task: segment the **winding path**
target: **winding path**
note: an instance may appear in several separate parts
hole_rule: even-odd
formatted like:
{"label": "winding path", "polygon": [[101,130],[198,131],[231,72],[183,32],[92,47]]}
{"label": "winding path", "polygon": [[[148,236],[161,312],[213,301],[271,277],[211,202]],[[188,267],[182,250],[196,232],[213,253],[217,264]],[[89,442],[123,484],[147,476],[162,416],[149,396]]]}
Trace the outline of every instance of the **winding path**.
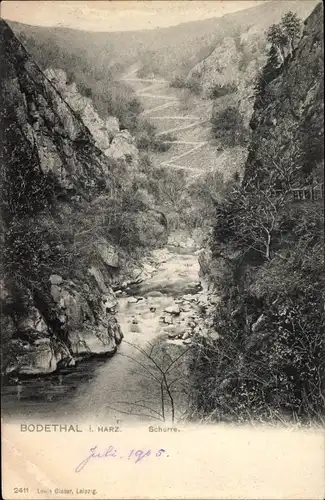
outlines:
{"label": "winding path", "polygon": [[[181,99],[178,94],[181,92],[171,88],[169,81],[162,79],[136,78],[137,68],[132,67],[121,79],[132,86],[144,109],[140,116],[145,116],[149,120],[157,127],[157,132],[156,136],[162,138],[167,134],[173,134],[176,140],[167,140],[162,142],[171,145],[167,159],[162,155],[158,158],[160,166],[189,171],[192,176],[206,171],[209,166],[202,162],[200,156],[193,158],[193,154],[205,146],[216,151],[209,140],[196,140],[195,134],[196,128],[198,131],[198,139],[202,133],[202,126],[209,122],[196,114],[189,115],[182,107]],[[188,138],[182,133],[193,130],[192,137]],[[162,113],[169,108],[176,114],[169,113],[164,114]],[[186,162],[187,157],[192,159],[191,164]],[[183,160],[180,164],[178,160]],[[185,159],[185,164],[182,163]]]}

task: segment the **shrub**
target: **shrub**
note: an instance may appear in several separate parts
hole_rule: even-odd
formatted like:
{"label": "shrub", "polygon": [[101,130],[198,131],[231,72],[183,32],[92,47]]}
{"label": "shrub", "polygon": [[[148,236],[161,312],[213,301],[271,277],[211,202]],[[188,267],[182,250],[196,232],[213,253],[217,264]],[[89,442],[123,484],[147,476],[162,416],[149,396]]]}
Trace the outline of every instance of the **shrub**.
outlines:
{"label": "shrub", "polygon": [[140,127],[141,129],[137,134],[137,147],[141,150],[147,151],[164,152],[168,151],[170,148],[172,144],[168,143],[177,139],[171,134],[166,134],[156,137],[156,129],[153,125],[148,122],[143,122]]}
{"label": "shrub", "polygon": [[238,89],[236,84],[234,83],[229,83],[224,85],[216,84],[211,88],[209,89],[208,96],[209,99],[216,99],[223,96],[233,93],[237,92]]}
{"label": "shrub", "polygon": [[78,89],[81,94],[88,98],[91,98],[92,96],[92,89],[88,86],[87,86],[82,82],[78,85]]}
{"label": "shrub", "polygon": [[198,95],[201,93],[201,89],[202,89],[200,81],[196,78],[194,77],[190,77],[186,82],[186,83],[185,87],[190,90],[193,94]]}
{"label": "shrub", "polygon": [[241,114],[238,109],[234,106],[230,106],[216,113],[215,113],[211,120],[213,133],[214,133],[215,137],[221,141],[223,145],[230,146],[235,146],[244,143],[246,138],[246,133],[243,122],[243,118]]}
{"label": "shrub", "polygon": [[176,88],[187,89],[194,94],[198,95],[201,91],[201,83],[200,83],[198,75],[193,74],[190,78],[186,78],[179,76],[174,77],[174,79],[170,82],[170,86]]}
{"label": "shrub", "polygon": [[186,88],[186,81],[183,77],[179,76],[175,76],[171,82],[170,81],[170,86],[174,88]]}
{"label": "shrub", "polygon": [[[323,334],[324,326],[324,299],[325,281],[323,273],[324,259],[322,248],[323,209],[321,204],[312,202],[297,206],[268,195],[266,185],[262,191],[251,187],[246,192],[244,187],[231,190],[223,201],[217,205],[215,228],[211,238],[211,249],[215,264],[226,262],[223,278],[227,278],[223,286],[223,297],[214,312],[214,328],[220,336],[216,340],[198,339],[197,348],[193,354],[192,374],[196,392],[196,411],[200,417],[210,416],[213,420],[236,421],[268,420],[323,421],[325,408],[322,387],[324,372],[325,339]],[[258,252],[263,258],[256,261]]]}

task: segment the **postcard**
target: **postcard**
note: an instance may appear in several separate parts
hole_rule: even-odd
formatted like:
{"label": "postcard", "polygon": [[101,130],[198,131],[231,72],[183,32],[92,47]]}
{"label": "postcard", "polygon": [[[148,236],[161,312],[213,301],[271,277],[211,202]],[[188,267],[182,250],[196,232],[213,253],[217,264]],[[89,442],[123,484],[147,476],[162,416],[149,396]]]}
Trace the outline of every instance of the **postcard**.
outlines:
{"label": "postcard", "polygon": [[2,0],[0,21],[1,133],[1,307],[2,493],[5,500],[167,499],[323,500],[325,496],[324,296],[325,292],[323,237],[324,215],[323,6],[318,0],[18,1]]}

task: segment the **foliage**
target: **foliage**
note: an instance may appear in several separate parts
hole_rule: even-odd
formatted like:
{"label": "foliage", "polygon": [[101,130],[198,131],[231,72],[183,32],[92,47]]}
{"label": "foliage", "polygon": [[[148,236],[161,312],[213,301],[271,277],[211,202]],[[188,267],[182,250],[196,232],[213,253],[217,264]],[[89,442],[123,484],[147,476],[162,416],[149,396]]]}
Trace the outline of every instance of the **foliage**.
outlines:
{"label": "foliage", "polygon": [[243,118],[237,107],[233,106],[228,106],[228,107],[214,114],[211,119],[212,127],[213,132],[216,138],[220,140],[223,145],[228,146],[235,146],[244,143],[246,138],[246,133],[243,121]]}
{"label": "foliage", "polygon": [[186,82],[184,78],[178,75],[177,75],[171,80],[170,85],[171,87],[176,88],[185,88],[186,86]]}
{"label": "foliage", "polygon": [[118,117],[122,128],[126,128],[132,132],[136,129],[138,116],[142,109],[133,91],[125,82],[116,81],[117,67],[106,65],[100,60],[92,61],[87,51],[80,48],[71,53],[59,40],[47,38],[42,32],[37,36],[31,33],[25,32],[21,32],[19,36],[21,41],[27,50],[39,65],[42,70],[50,68],[56,68],[64,70],[67,75],[68,82],[75,82],[81,93],[87,97],[91,97],[97,111],[102,118],[112,115]]}
{"label": "foliage", "polygon": [[228,83],[224,85],[216,84],[211,88],[209,89],[208,96],[209,99],[216,99],[223,96],[233,93],[237,92],[238,89],[236,84],[234,83]]}
{"label": "foliage", "polygon": [[280,71],[278,63],[278,55],[275,48],[272,44],[268,52],[267,56],[267,60],[265,66],[258,73],[256,77],[255,82],[254,89],[256,98],[255,107],[257,107],[261,101],[265,103],[265,92],[267,85],[279,75]]}
{"label": "foliage", "polygon": [[282,18],[280,23],[271,25],[267,33],[267,41],[277,49],[280,64],[283,64],[286,54],[292,55],[294,49],[297,41],[299,39],[301,28],[302,22],[294,12],[289,11]]}
{"label": "foliage", "polygon": [[218,203],[215,227],[211,242],[214,259],[224,259],[229,271],[225,295],[214,315],[215,328],[220,337],[215,341],[200,340],[192,367],[193,381],[197,388],[197,411],[202,416],[209,416],[214,419],[247,421],[254,420],[293,419],[301,421],[322,419],[324,415],[325,401],[323,394],[325,339],[323,334],[324,324],[324,313],[323,308],[325,281],[322,271],[324,263],[322,248],[323,206],[317,202],[293,205],[283,196],[277,197],[270,186],[259,192],[252,186],[231,188],[223,203]]}
{"label": "foliage", "polygon": [[194,72],[190,77],[184,78],[180,76],[175,76],[173,80],[170,82],[170,86],[174,88],[187,89],[192,93],[198,96],[201,92],[201,86],[200,79],[199,75]]}
{"label": "foliage", "polygon": [[154,51],[148,50],[143,54],[141,56],[141,67],[137,72],[137,77],[140,78],[146,78],[159,75],[160,71],[159,61]]}
{"label": "foliage", "polygon": [[139,126],[139,130],[136,135],[137,143],[136,141],[137,147],[141,150],[146,151],[165,152],[169,150],[172,142],[177,139],[171,134],[164,134],[156,137],[156,127],[149,122],[141,120]]}
{"label": "foliage", "polygon": [[258,99],[256,105],[258,105],[259,100],[263,99],[268,83],[278,76],[280,70],[284,63],[286,57],[292,57],[296,44],[300,37],[302,22],[296,14],[290,11],[282,17],[282,18],[280,23],[271,25],[266,36],[269,46],[267,54],[267,61],[264,67],[259,73],[256,79],[255,88],[255,93]]}

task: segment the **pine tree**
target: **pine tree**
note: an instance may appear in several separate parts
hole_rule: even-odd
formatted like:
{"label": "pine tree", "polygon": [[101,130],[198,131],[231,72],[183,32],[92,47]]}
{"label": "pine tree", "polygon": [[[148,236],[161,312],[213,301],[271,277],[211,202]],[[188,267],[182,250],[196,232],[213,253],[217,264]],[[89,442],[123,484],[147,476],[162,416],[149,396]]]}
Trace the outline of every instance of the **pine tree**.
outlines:
{"label": "pine tree", "polygon": [[269,82],[273,80],[278,74],[281,64],[279,63],[278,52],[272,44],[268,52],[267,61],[265,65],[258,75],[256,79],[255,88],[254,86],[255,95],[261,98],[264,96],[265,90]]}
{"label": "pine tree", "polygon": [[280,64],[283,64],[284,62],[285,55],[284,50],[286,46],[287,42],[287,37],[285,33],[280,25],[272,24],[274,25],[271,25],[267,33],[267,40],[272,46],[276,48],[278,56],[280,60]]}
{"label": "pine tree", "polygon": [[282,30],[287,40],[288,50],[291,57],[295,47],[295,43],[299,37],[301,29],[302,23],[301,19],[298,18],[297,14],[294,13],[290,11],[284,15],[281,21]]}

